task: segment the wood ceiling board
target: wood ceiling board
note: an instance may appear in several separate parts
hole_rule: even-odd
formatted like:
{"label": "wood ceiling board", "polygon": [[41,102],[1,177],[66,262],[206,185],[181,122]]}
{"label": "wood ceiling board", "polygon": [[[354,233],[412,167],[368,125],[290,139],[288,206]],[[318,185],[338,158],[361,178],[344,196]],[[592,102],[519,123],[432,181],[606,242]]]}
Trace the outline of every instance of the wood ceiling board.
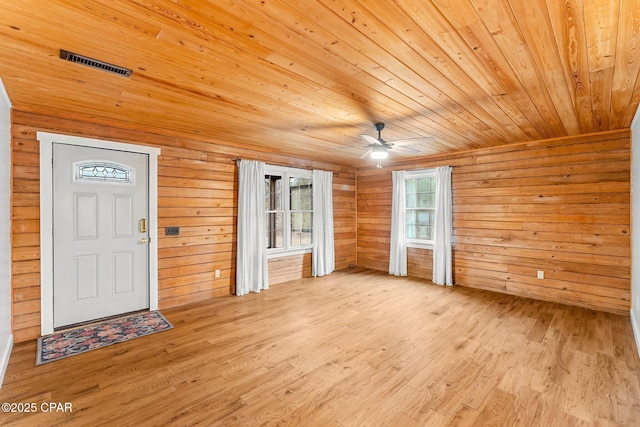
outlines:
{"label": "wood ceiling board", "polygon": [[521,32],[517,21],[506,0],[471,0],[471,3],[484,23],[488,32],[495,41],[496,46],[500,46],[501,51],[513,72],[514,77],[523,85],[533,105],[538,111],[541,117],[547,125],[552,136],[566,135],[566,130],[558,114],[548,90],[544,78],[536,64],[532,54],[527,45]]}
{"label": "wood ceiling board", "polygon": [[[371,159],[359,159],[363,144],[360,133],[376,135],[373,122],[386,122],[383,138],[388,141],[419,137],[435,137],[433,142],[420,145],[420,155],[441,154],[546,138],[628,128],[640,100],[640,58],[637,54],[640,30],[640,0],[491,0],[366,2],[362,0],[239,0],[232,2],[151,0],[111,1],[27,0],[0,5],[0,73],[16,109],[71,118],[85,118],[106,124],[158,131],[176,137],[191,135],[206,144],[242,147],[359,166],[370,165]],[[130,80],[62,61],[57,56],[61,48],[134,69]]]}
{"label": "wood ceiling board", "polygon": [[[368,5],[370,12],[361,6],[346,16],[361,16],[360,20],[355,18],[353,24],[361,32],[377,44],[370,53],[372,60],[387,56],[392,57],[384,68],[397,76],[405,75],[406,81],[397,83],[398,77],[393,80],[393,86],[420,104],[419,111],[423,111],[425,115],[437,114],[446,121],[440,123],[447,127],[455,128],[466,137],[473,141],[478,139],[479,134],[489,135],[497,141],[501,138],[490,126],[480,120],[464,108],[463,105],[474,106],[473,102],[462,94],[456,86],[450,83],[437,88],[428,79],[441,73],[415,49],[419,45],[403,35],[416,33],[418,28],[408,15],[401,10],[389,9],[379,2],[374,2]],[[402,27],[386,26],[387,21],[404,23]],[[432,79],[437,83],[447,83],[448,79]],[[427,42],[423,37],[419,43]],[[382,16],[376,23],[377,16]],[[386,31],[378,31],[382,27]],[[371,22],[375,22],[372,27]]]}

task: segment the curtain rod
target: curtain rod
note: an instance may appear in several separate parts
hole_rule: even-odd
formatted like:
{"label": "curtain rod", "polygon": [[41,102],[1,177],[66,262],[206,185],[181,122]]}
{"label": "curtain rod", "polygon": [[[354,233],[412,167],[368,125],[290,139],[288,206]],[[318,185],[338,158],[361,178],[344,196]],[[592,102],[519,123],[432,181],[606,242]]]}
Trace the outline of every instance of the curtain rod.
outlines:
{"label": "curtain rod", "polygon": [[[428,167],[412,169],[403,170],[406,172],[421,171],[421,170],[430,169],[434,169],[440,166],[436,166],[434,167]],[[455,167],[451,165],[444,165],[449,167],[452,169]],[[393,171],[387,171],[387,174],[391,175]],[[397,170],[393,170],[396,171],[400,171],[404,169],[399,169]]]}
{"label": "curtain rod", "polygon": [[[284,164],[273,163],[269,162],[269,163],[266,162],[264,163],[272,166],[276,166],[289,168],[293,168],[307,170],[314,170],[314,168],[312,167],[307,167],[295,166]],[[240,160],[248,160],[250,159],[245,159],[238,157],[233,157],[228,159],[229,161],[234,162],[238,164]],[[334,176],[339,176],[339,172],[335,171],[330,171],[332,172]],[[315,169],[318,170],[322,170],[320,169]]]}

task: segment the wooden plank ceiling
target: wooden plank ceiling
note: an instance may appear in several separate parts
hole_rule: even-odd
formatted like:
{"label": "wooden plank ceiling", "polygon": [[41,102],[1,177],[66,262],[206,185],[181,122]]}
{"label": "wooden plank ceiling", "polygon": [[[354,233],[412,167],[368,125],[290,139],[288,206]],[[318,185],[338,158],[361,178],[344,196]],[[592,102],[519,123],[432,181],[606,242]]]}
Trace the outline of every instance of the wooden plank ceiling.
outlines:
{"label": "wooden plank ceiling", "polygon": [[[420,156],[554,137],[628,128],[640,98],[639,68],[640,0],[405,0],[383,1],[349,0],[130,0],[62,1],[21,0],[1,2],[0,13],[0,74],[16,109],[84,119],[183,136],[193,136],[212,143],[356,165],[370,164],[371,159],[358,159],[365,151],[361,133],[375,135],[374,122],[386,122],[382,135],[385,140],[432,137],[412,141]],[[129,79],[59,59],[60,48],[134,70]],[[391,158],[405,159],[407,155],[396,151]]]}

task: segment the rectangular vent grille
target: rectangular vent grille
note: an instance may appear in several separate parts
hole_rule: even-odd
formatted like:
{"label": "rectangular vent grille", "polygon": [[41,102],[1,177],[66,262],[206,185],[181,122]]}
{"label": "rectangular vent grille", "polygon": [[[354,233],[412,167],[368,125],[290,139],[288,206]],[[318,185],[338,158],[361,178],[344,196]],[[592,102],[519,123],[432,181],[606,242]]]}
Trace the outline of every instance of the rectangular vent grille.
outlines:
{"label": "rectangular vent grille", "polygon": [[133,70],[111,64],[74,53],[66,51],[67,50],[60,49],[60,58],[72,62],[87,66],[93,68],[100,69],[108,72],[126,77],[130,77]]}

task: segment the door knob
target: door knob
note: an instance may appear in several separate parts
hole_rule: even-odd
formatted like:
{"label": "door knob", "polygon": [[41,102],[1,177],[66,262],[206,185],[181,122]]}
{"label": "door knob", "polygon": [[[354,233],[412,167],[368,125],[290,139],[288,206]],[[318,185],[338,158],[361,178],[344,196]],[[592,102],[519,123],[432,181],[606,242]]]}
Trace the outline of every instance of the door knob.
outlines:
{"label": "door knob", "polygon": [[146,238],[142,238],[139,242],[139,243],[144,244],[148,243],[148,239]]}

